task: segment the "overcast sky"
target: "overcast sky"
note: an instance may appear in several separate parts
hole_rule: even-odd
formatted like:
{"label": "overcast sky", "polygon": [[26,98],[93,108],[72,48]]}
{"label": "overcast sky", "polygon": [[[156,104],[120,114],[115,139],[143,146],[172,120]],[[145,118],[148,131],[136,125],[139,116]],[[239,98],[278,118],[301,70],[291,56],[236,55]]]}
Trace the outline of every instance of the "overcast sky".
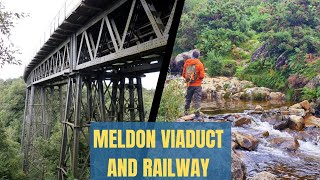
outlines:
{"label": "overcast sky", "polygon": [[[21,54],[15,56],[23,61],[21,66],[11,65],[6,65],[0,69],[0,79],[16,78],[22,76],[25,67],[29,63],[31,59],[35,54],[40,45],[40,40],[43,36],[44,32],[48,29],[50,23],[58,12],[62,7],[66,0],[2,0],[7,10],[15,12],[23,12],[30,15],[28,17],[24,18],[18,22],[17,21],[16,27],[12,30],[10,39],[18,49],[20,49]],[[146,75],[148,77],[143,78],[143,86],[148,89],[155,88],[157,81],[158,77],[158,73],[151,73]]]}

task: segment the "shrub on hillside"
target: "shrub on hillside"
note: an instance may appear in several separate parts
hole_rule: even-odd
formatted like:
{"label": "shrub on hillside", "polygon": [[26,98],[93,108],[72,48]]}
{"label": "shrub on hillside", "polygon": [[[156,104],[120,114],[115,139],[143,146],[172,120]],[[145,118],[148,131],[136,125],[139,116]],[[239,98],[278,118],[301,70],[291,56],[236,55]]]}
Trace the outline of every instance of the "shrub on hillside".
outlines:
{"label": "shrub on hillside", "polygon": [[166,84],[165,85],[162,95],[158,114],[157,119],[157,121],[174,121],[181,117],[184,111],[183,106],[184,108],[184,100],[185,88],[183,83],[182,80],[178,79],[172,79]]}
{"label": "shrub on hillside", "polygon": [[320,87],[314,88],[313,89],[307,88],[306,87],[302,89],[302,99],[305,100],[314,101],[318,98],[320,98]]}
{"label": "shrub on hillside", "polygon": [[208,67],[208,72],[209,76],[217,76],[221,74],[223,66],[222,61],[222,57],[218,55],[217,55],[212,51],[210,52],[209,52],[206,59],[206,64],[205,62],[207,69]]}

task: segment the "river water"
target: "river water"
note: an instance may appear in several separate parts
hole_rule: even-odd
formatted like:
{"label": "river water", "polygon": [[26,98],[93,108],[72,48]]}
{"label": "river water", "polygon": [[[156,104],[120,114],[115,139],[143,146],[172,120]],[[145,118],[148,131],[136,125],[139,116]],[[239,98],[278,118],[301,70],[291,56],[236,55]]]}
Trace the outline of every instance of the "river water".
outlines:
{"label": "river water", "polygon": [[[272,173],[283,179],[320,179],[320,128],[307,128],[303,131],[298,132],[291,130],[285,130],[281,131],[274,129],[272,125],[263,120],[262,114],[251,114],[246,110],[253,109],[258,105],[262,106],[266,110],[285,106],[289,106],[293,104],[292,102],[249,101],[239,101],[225,100],[220,102],[216,101],[203,102],[201,111],[213,117],[218,114],[228,114],[237,113],[241,115],[251,116],[253,119],[253,123],[244,127],[232,127],[232,131],[238,131],[247,134],[251,134],[259,139],[260,142],[257,149],[254,151],[236,150],[246,165],[248,177],[251,177],[258,172],[267,171]],[[290,152],[286,150],[272,146],[268,140],[276,137],[293,138],[297,138],[300,146],[296,152]],[[258,138],[265,131],[269,131],[269,138]]]}

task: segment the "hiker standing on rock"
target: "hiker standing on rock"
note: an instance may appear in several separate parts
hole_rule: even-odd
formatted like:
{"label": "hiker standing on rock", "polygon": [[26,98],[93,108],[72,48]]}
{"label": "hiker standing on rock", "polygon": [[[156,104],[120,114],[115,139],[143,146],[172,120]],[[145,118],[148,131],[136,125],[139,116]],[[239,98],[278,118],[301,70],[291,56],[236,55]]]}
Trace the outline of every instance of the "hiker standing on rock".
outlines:
{"label": "hiker standing on rock", "polygon": [[200,54],[199,50],[195,50],[192,54],[192,58],[186,60],[183,69],[182,75],[185,79],[187,83],[187,90],[185,98],[185,115],[187,115],[190,108],[191,100],[192,102],[192,97],[194,97],[194,108],[196,109],[195,116],[194,120],[200,120],[202,119],[200,115],[200,105],[202,94],[202,86],[201,88],[202,81],[204,77],[204,67],[202,63],[199,58]]}

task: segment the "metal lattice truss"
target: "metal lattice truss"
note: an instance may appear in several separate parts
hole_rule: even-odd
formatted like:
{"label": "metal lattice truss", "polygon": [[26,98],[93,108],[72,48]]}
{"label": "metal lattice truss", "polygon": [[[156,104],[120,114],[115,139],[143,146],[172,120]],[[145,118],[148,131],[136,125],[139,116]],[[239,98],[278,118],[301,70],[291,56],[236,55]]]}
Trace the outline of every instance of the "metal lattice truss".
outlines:
{"label": "metal lattice truss", "polygon": [[144,121],[144,113],[142,91],[141,77],[137,75],[134,78],[132,75],[127,77],[123,76],[117,76],[111,79],[97,78],[97,80],[89,79],[86,77],[79,75],[74,76],[76,77],[68,79],[66,102],[66,112],[62,122],[63,126],[62,144],[61,148],[60,161],[58,168],[58,175],[59,179],[64,179],[71,171],[74,177],[77,177],[81,179],[88,176],[89,172],[89,132],[90,122],[121,121]]}
{"label": "metal lattice truss", "polygon": [[[24,154],[24,167],[26,171],[40,172],[44,172],[43,160],[40,155],[39,148],[39,138],[47,139],[50,137],[52,125],[54,124],[56,119],[59,119],[58,115],[57,108],[59,108],[56,104],[52,104],[52,98],[56,96],[57,90],[53,88],[32,86],[32,87],[27,89],[26,105],[25,112],[25,118],[23,128],[22,143],[22,147]],[[58,91],[61,91],[60,87]]]}
{"label": "metal lattice truss", "polygon": [[[177,1],[165,0],[169,3],[165,6],[171,9],[163,9],[163,11],[156,10],[153,1],[141,0],[120,0],[107,10],[92,20],[73,34],[64,42],[59,46],[45,59],[31,70],[27,77],[27,84],[36,84],[54,80],[58,78],[62,79],[66,77],[63,75],[76,71],[96,69],[102,66],[106,66],[110,67],[114,65],[120,65],[124,63],[129,63],[133,61],[140,61],[145,64],[151,64],[146,56],[153,55],[153,59],[162,55],[163,49],[166,45],[168,40],[170,27],[171,27]],[[124,12],[128,12],[125,16]]]}

